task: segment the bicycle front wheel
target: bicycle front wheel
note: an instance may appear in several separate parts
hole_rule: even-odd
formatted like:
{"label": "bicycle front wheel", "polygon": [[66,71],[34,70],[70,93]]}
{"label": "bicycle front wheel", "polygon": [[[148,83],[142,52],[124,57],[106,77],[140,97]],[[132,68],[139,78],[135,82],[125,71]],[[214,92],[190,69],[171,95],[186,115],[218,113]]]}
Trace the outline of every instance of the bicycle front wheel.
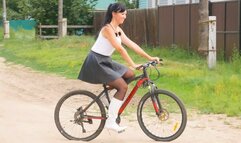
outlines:
{"label": "bicycle front wheel", "polygon": [[81,90],[76,90],[78,91],[73,91],[68,93],[61,98],[58,102],[55,109],[54,115],[55,123],[58,129],[62,135],[68,139],[73,140],[78,140],[89,141],[95,138],[100,134],[104,127],[106,116],[105,108],[99,99],[95,99],[98,97],[92,93],[87,91]]}
{"label": "bicycle front wheel", "polygon": [[147,136],[148,136],[154,140],[159,141],[171,141],[175,139],[181,135],[184,130],[186,125],[187,119],[186,111],[184,106],[180,99],[175,95],[174,94],[164,90],[157,90],[153,93],[155,94],[148,93],[143,96],[138,106],[137,116],[139,124],[141,128]]}

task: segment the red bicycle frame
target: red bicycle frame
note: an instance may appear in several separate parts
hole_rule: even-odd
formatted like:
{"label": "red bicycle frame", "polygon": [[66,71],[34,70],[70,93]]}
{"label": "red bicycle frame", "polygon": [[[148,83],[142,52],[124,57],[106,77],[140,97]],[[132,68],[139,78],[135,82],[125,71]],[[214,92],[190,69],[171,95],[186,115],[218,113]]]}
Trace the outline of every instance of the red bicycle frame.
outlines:
{"label": "red bicycle frame", "polygon": [[[118,115],[121,115],[124,110],[128,104],[135,94],[136,92],[143,83],[144,82],[150,79],[148,78],[142,78],[138,80],[135,86],[132,90],[130,94],[129,94],[127,98],[124,102],[119,110]],[[153,105],[156,111],[157,111],[157,107],[155,103],[153,103]]]}
{"label": "red bicycle frame", "polygon": [[[126,99],[119,110],[118,115],[119,117],[125,109],[126,107],[129,103],[131,99],[132,99],[136,92],[139,88],[145,81],[149,82],[150,79],[148,77],[146,73],[146,67],[147,67],[154,62],[152,61],[145,65],[142,65],[143,69],[143,74],[138,76],[133,79],[132,79],[126,83],[129,83],[135,80],[139,79],[136,83],[135,87],[133,88],[131,92]],[[157,101],[156,101],[155,97],[152,97],[152,100],[153,106],[157,114],[159,113],[159,109],[160,105],[158,104],[161,104]],[[107,119],[104,117],[99,117],[91,116],[87,116],[88,119]],[[104,93],[108,94],[107,95],[109,94],[105,92],[107,92],[108,88],[107,89],[105,85],[104,86],[104,91],[103,91],[99,94],[97,98],[98,98]],[[83,111],[85,111],[96,101],[91,101],[93,102],[89,104]],[[107,96],[108,101],[109,101],[109,97]]]}
{"label": "red bicycle frame", "polygon": [[[118,115],[120,116],[126,107],[129,103],[131,99],[132,99],[136,92],[143,83],[144,82],[149,80],[149,78],[142,78],[138,80],[135,86],[132,90],[130,94],[129,94],[127,98],[124,102],[119,110]],[[92,116],[87,116],[87,119],[100,119],[102,120],[107,118]],[[153,101],[153,105],[156,111],[157,111],[156,108],[157,110],[156,106],[157,107],[155,103]],[[102,94],[101,92],[100,96]]]}

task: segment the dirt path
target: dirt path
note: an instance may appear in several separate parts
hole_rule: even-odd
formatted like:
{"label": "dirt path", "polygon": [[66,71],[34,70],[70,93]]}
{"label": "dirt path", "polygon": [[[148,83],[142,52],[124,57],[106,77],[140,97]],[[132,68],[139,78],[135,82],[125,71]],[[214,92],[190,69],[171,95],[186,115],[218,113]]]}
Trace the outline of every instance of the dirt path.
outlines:
{"label": "dirt path", "polygon": [[[17,65],[6,63],[4,59],[0,57],[0,143],[69,143],[73,142],[76,143],[76,141],[70,141],[64,138],[57,130],[55,126],[53,116],[54,108],[59,98],[65,93],[71,90],[81,88],[87,89],[96,92],[100,86],[90,87],[90,85],[77,80],[70,80],[54,75],[46,74],[34,71],[28,68]],[[188,109],[188,121],[186,129],[182,135],[172,143],[241,143],[240,137],[241,135],[241,118],[229,118],[223,115],[198,115]],[[127,131],[121,134],[118,134],[113,132],[109,132],[105,130],[94,140],[90,143],[147,143],[156,143],[147,137],[140,129],[135,116],[132,117],[123,117],[122,120],[123,124],[128,125]]]}

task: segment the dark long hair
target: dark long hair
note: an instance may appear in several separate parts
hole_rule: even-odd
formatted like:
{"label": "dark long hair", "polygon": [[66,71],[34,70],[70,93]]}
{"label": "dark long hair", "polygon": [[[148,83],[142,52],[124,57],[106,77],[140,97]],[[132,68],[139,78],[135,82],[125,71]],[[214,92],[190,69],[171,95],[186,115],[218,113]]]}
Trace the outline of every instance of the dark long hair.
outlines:
{"label": "dark long hair", "polygon": [[110,23],[112,19],[112,12],[122,12],[126,11],[126,9],[124,5],[120,3],[114,3],[109,5],[106,13],[105,18],[100,29],[96,34],[95,38],[96,40],[102,27],[105,26],[105,25]]}
{"label": "dark long hair", "polygon": [[112,3],[114,4],[110,4],[108,7],[105,17],[102,27],[105,26],[105,25],[110,23],[112,19],[112,12],[122,12],[126,11],[126,9],[124,5],[120,3]]}

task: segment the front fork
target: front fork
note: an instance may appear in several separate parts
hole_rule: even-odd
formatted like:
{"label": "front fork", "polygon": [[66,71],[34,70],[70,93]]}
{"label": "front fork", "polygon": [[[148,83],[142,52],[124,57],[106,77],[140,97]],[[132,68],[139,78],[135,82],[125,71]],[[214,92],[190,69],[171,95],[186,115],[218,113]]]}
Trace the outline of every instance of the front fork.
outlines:
{"label": "front fork", "polygon": [[150,82],[148,87],[151,97],[151,98],[153,105],[154,108],[157,116],[160,116],[160,114],[162,110],[162,108],[160,100],[158,97],[158,94],[156,94],[157,87],[156,86],[154,83]]}

